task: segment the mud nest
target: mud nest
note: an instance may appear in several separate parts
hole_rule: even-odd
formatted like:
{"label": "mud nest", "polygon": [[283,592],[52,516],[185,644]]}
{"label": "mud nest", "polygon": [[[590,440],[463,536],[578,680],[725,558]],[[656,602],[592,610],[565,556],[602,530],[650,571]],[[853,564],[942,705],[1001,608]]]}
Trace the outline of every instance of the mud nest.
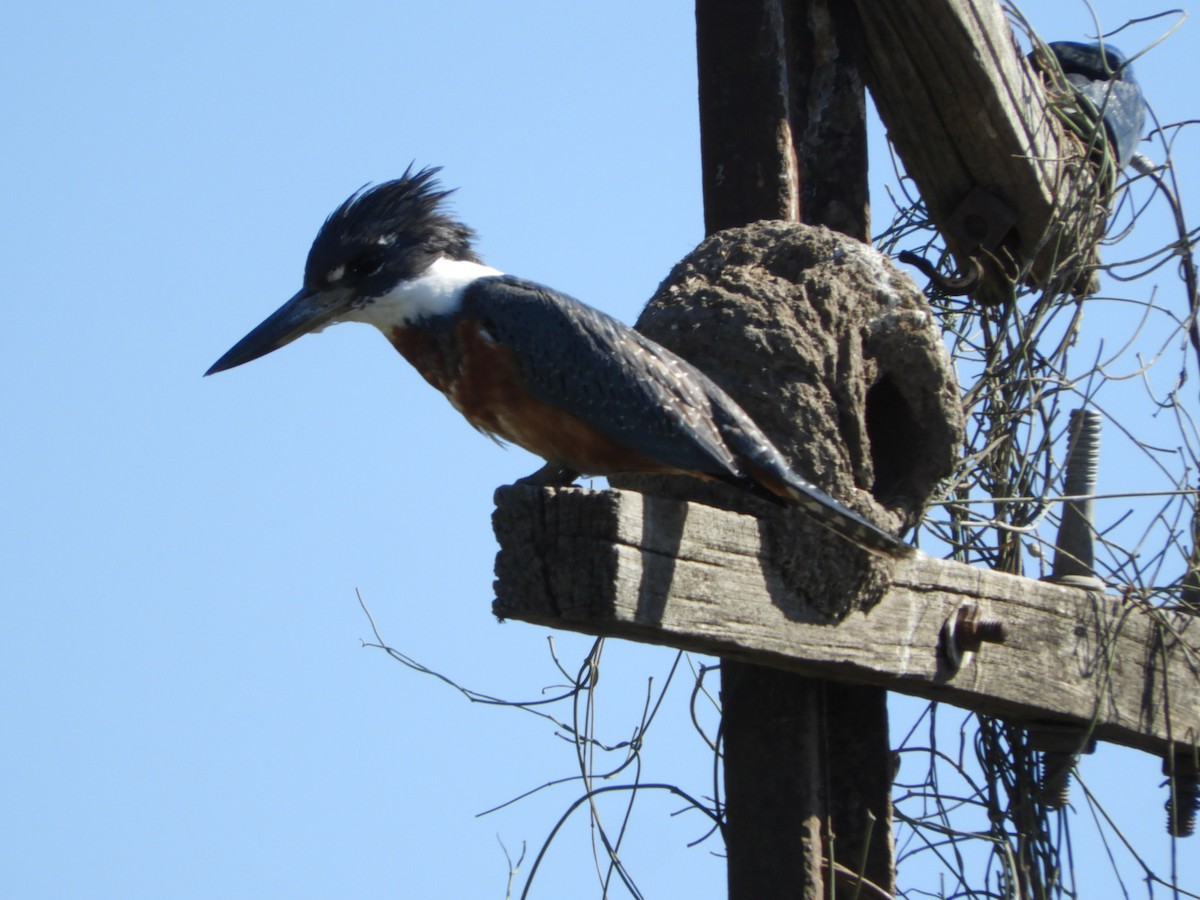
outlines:
{"label": "mud nest", "polygon": [[[744,407],[783,452],[797,472],[885,529],[903,531],[916,524],[929,497],[951,470],[963,432],[959,394],[951,362],[926,300],[911,279],[871,247],[827,229],[782,222],[762,222],[713,235],[673,268],[640,317],[636,328],[701,368]],[[781,514],[761,501],[725,486],[679,478],[639,476],[613,479],[615,484],[662,496],[678,496],[761,515],[782,581],[801,601],[806,619],[815,611],[838,619],[852,608],[873,603],[883,579],[878,566],[865,564],[861,551],[792,511]]]}

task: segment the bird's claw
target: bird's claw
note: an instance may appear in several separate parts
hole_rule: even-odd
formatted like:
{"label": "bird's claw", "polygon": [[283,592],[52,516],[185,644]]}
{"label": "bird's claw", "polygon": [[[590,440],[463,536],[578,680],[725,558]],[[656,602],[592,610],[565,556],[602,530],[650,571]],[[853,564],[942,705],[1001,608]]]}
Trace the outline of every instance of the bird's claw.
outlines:
{"label": "bird's claw", "polygon": [[515,483],[520,485],[537,486],[567,486],[573,484],[579,476],[580,473],[559,464],[547,462],[543,467],[527,476],[518,479]]}

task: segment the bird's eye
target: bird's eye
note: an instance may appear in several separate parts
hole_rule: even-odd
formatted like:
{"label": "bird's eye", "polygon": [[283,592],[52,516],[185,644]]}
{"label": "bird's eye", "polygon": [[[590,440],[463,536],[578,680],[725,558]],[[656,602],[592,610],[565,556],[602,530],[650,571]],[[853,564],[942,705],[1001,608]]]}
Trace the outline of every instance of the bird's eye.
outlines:
{"label": "bird's eye", "polygon": [[353,278],[360,279],[376,274],[383,266],[385,259],[384,254],[371,250],[363,253],[349,262],[346,268],[347,273]]}

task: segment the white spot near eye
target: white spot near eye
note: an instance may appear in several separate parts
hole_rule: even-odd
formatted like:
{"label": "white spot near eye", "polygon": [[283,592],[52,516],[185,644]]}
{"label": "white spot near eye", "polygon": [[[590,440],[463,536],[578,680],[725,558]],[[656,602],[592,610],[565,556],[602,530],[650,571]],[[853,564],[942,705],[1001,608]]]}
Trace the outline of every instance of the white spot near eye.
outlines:
{"label": "white spot near eye", "polygon": [[335,284],[341,281],[345,273],[345,265],[338,265],[328,273],[327,280],[328,284]]}
{"label": "white spot near eye", "polygon": [[393,327],[433,316],[452,314],[460,308],[462,293],[470,283],[479,278],[500,275],[496,269],[477,263],[439,258],[423,274],[412,280],[401,282],[384,295],[373,298],[363,307],[350,310],[342,319],[368,322],[387,332]]}
{"label": "white spot near eye", "polygon": [[377,244],[385,246],[389,246],[395,242],[396,238],[395,234],[384,234],[377,239]]}

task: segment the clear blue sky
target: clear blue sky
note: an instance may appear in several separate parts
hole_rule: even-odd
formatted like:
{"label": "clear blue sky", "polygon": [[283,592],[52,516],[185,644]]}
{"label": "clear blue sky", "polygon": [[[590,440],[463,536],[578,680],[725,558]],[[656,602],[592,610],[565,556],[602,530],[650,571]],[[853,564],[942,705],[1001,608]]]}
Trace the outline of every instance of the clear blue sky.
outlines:
{"label": "clear blue sky", "polygon": [[[459,214],[480,232],[482,255],[496,267],[552,284],[631,322],[662,276],[702,238],[692,10],[688,2],[526,3],[36,3],[17,1],[0,33],[2,185],[4,494],[2,555],[0,893],[13,897],[503,897],[507,870],[501,846],[536,848],[577,790],[527,801],[481,820],[475,814],[573,769],[572,749],[532,717],[472,705],[359,644],[371,632],[354,594],[360,589],[390,643],[474,688],[525,698],[560,680],[548,655],[546,630],[492,620],[492,489],[537,467],[521,450],[502,451],[474,432],[370,328],[344,325],[216,379],[199,377],[218,355],[298,288],[305,252],[323,217],[356,187],[398,175],[409,162],[443,165]],[[723,898],[724,870],[711,845],[684,847],[706,830],[697,816],[668,817],[678,803],[646,796],[637,806],[626,859],[646,897]],[[1156,867],[1167,870],[1158,761],[1116,750],[1085,762],[1085,772]],[[609,742],[629,737],[649,676],[665,677],[669,652],[612,643],[607,651],[597,728]],[[1195,117],[1196,22],[1137,64],[1143,84],[1164,121]],[[645,775],[707,792],[710,758],[686,723],[686,689],[672,694]],[[537,897],[598,897],[583,817],[551,854]],[[1083,3],[1056,2],[1054,14],[1027,10],[1048,39],[1081,39],[1092,27]],[[1076,868],[1105,874],[1101,851],[1078,838]],[[576,666],[588,642],[565,634],[555,639],[566,664]],[[1133,4],[1095,2],[1102,23],[1119,25]],[[1163,28],[1153,23],[1116,42],[1130,51],[1149,43]],[[880,164],[875,184],[894,179]]]}

